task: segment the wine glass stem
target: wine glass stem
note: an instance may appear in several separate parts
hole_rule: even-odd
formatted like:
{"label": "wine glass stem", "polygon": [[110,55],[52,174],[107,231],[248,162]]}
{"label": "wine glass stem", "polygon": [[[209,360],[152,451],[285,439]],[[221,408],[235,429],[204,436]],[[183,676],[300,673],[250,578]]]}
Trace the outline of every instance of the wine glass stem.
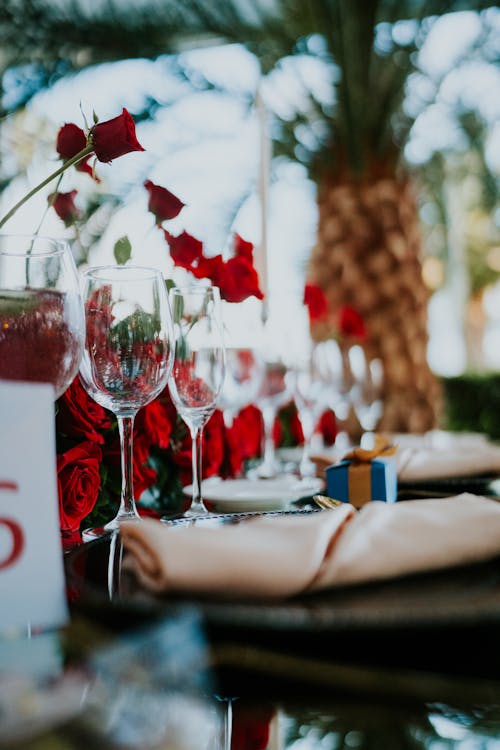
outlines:
{"label": "wine glass stem", "polygon": [[275,449],[273,433],[274,423],[277,413],[277,409],[267,404],[262,410],[264,426],[263,445],[263,460],[261,470],[271,475],[275,473],[276,454]]}
{"label": "wine glass stem", "polygon": [[315,425],[314,416],[311,410],[305,408],[299,412],[299,418],[301,423],[304,439],[301,459],[299,469],[299,473],[302,478],[305,478],[314,474],[314,466],[311,462],[310,458],[311,448],[311,444]]}
{"label": "wine glass stem", "polygon": [[205,510],[202,499],[201,488],[202,466],[202,428],[197,426],[191,426],[190,430],[192,442],[192,475],[193,479],[192,484],[193,488],[192,495],[192,501],[191,510]]}
{"label": "wine glass stem", "polygon": [[120,439],[122,479],[121,496],[120,505],[117,518],[121,519],[125,518],[136,519],[140,518],[135,505],[133,490],[133,436],[134,416],[117,416]]}

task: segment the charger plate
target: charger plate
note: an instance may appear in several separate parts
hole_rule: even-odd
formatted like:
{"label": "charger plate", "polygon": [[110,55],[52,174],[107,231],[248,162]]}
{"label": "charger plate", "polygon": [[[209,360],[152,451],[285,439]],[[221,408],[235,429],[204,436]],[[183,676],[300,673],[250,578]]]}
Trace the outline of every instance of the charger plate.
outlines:
{"label": "charger plate", "polygon": [[[291,475],[284,475],[270,479],[251,479],[247,478],[223,480],[219,478],[210,478],[202,482],[201,489],[205,506],[209,511],[219,513],[235,513],[283,510],[292,504],[304,498],[309,498],[314,494],[323,490],[325,482],[320,478],[300,479]],[[192,495],[192,484],[182,490],[188,496]]]}
{"label": "charger plate", "polygon": [[[496,670],[500,676],[500,651],[497,644],[500,633],[500,557],[485,563],[416,575],[385,582],[326,591],[302,596],[284,601],[230,600],[214,597],[156,596],[138,586],[134,579],[123,572],[117,576],[120,547],[119,537],[106,536],[76,548],[66,555],[65,564],[72,608],[120,629],[137,626],[155,619],[177,614],[180,608],[195,607],[201,614],[211,638],[225,641],[263,644],[295,653],[321,654],[324,658],[353,660],[373,664],[417,666],[484,675]],[[191,523],[240,523],[250,514],[232,515],[187,521]]]}

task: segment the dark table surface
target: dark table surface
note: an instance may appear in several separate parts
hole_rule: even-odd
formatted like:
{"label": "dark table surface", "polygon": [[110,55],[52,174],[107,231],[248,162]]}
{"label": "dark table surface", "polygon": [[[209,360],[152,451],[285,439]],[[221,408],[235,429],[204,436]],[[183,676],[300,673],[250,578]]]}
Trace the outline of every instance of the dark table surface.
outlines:
{"label": "dark table surface", "polygon": [[[116,579],[116,550],[109,537],[76,549],[65,558],[72,621],[61,630],[0,642],[0,747],[45,750],[89,748],[220,748],[224,750],[295,750],[357,748],[364,750],[449,750],[496,750],[500,745],[500,561],[378,584],[300,597],[286,602],[220,601],[213,598],[171,597],[156,598],[136,588],[132,580]],[[78,699],[66,715],[54,716],[62,694],[70,698],[72,689]]]}

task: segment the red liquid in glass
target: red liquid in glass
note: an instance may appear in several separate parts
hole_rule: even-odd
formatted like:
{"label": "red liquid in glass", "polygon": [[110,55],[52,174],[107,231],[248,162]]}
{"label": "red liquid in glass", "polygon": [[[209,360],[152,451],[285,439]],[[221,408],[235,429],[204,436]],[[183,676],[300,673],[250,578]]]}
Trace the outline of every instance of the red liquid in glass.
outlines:
{"label": "red liquid in glass", "polygon": [[0,289],[0,379],[24,381],[46,382],[53,384],[57,397],[65,390],[77,372],[81,348],[80,336],[68,324],[66,310],[67,303],[65,294],[56,291],[40,290],[12,291]]}

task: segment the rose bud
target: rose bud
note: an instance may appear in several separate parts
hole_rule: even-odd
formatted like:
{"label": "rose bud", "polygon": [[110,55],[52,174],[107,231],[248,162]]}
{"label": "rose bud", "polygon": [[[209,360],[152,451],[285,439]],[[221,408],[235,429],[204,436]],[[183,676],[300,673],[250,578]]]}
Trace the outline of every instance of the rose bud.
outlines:
{"label": "rose bud", "polygon": [[65,193],[59,192],[55,194],[53,193],[48,196],[48,202],[54,209],[59,217],[67,227],[72,225],[80,216],[80,212],[75,204],[74,199],[77,193],[76,189]]}
{"label": "rose bud", "polygon": [[57,137],[56,146],[57,152],[62,159],[66,161],[73,157],[87,146],[87,140],[84,131],[74,123],[67,123],[59,129]]}
{"label": "rose bud", "polygon": [[181,201],[172,193],[167,189],[159,185],[154,184],[151,180],[145,180],[144,185],[149,194],[148,209],[155,216],[157,225],[159,225],[164,221],[173,219],[178,215],[185,204]]}
{"label": "rose bud", "polygon": [[110,120],[100,123],[95,124],[90,131],[94,151],[98,160],[102,162],[109,162],[118,157],[133,151],[144,151],[144,149],[138,141],[136,135],[135,128],[135,124],[129,112],[123,107],[122,114]]}

